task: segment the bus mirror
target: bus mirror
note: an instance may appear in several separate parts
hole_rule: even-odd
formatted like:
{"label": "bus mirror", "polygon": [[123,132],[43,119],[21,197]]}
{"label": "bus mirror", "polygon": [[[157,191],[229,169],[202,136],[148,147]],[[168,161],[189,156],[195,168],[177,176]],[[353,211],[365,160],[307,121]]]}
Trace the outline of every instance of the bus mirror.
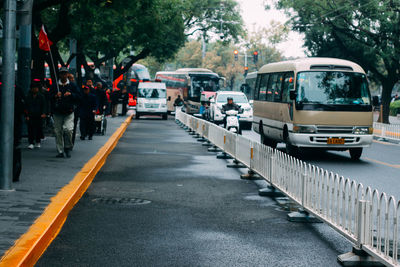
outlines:
{"label": "bus mirror", "polygon": [[252,105],[253,105],[254,101],[255,100],[249,100],[249,104]]}
{"label": "bus mirror", "polygon": [[294,90],[290,90],[290,100],[295,100],[297,96],[297,92]]}
{"label": "bus mirror", "polygon": [[171,96],[168,96],[167,101],[171,101]]}

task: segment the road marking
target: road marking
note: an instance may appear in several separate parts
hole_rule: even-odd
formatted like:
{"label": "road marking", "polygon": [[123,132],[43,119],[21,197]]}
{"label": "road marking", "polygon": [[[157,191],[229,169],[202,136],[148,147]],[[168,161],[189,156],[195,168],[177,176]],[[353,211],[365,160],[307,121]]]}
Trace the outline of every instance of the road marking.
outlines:
{"label": "road marking", "polygon": [[64,224],[70,211],[84,194],[98,172],[104,164],[108,156],[117,144],[120,139],[132,120],[130,115],[98,151],[84,166],[75,176],[70,183],[65,186],[59,191],[55,197],[51,198],[51,202],[46,208],[42,214],[33,224],[26,233],[21,236],[15,243],[3,256],[0,262],[0,267],[17,266],[34,266],[37,261],[56,237]]}
{"label": "road marking", "polygon": [[373,142],[385,145],[392,146],[400,146],[400,144],[393,143],[382,141],[377,140],[373,140]]}
{"label": "road marking", "polygon": [[379,161],[377,160],[364,157],[363,159],[379,164],[394,168],[400,169],[400,163],[399,165],[386,163],[386,162]]}

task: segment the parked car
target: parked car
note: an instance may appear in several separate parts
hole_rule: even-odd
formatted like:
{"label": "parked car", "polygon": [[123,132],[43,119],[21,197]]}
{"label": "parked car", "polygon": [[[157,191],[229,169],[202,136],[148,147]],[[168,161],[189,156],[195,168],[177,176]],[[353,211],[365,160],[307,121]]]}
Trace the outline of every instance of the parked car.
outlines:
{"label": "parked car", "polygon": [[239,121],[242,129],[251,129],[252,122],[253,118],[253,110],[251,101],[248,100],[246,96],[243,92],[229,91],[218,91],[214,97],[210,101],[209,116],[211,121],[217,124],[223,123],[225,115],[221,113],[222,106],[227,103],[227,98],[232,97],[234,102],[240,106],[244,111],[241,115],[240,113]]}

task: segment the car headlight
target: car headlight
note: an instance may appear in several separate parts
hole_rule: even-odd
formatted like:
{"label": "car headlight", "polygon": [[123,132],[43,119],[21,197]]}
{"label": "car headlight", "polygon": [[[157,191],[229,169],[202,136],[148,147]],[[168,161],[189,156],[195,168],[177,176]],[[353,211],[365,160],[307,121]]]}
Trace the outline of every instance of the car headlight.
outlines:
{"label": "car headlight", "polygon": [[310,126],[304,125],[294,125],[293,128],[293,132],[296,133],[308,133],[306,134],[316,133],[316,127],[311,125]]}
{"label": "car headlight", "polygon": [[361,134],[359,135],[368,134],[372,134],[373,132],[373,127],[354,127],[353,130],[353,134]]}

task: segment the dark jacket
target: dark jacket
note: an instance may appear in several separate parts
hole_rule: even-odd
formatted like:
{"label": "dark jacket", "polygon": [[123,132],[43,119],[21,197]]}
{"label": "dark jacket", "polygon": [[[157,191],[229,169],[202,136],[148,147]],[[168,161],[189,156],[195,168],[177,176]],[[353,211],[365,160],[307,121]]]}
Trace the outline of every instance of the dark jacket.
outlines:
{"label": "dark jacket", "polygon": [[90,93],[88,94],[83,94],[80,100],[79,106],[78,109],[79,113],[79,117],[83,118],[87,118],[93,116],[93,111],[96,111],[97,107],[96,97],[94,94]]}
{"label": "dark jacket", "polygon": [[93,92],[96,98],[97,104],[97,108],[101,115],[103,112],[103,108],[107,103],[107,99],[106,92],[102,89],[94,89]]}
{"label": "dark jacket", "polygon": [[234,103],[230,104],[226,103],[228,104],[224,104],[222,107],[222,113],[226,113],[224,112],[231,110],[235,110],[240,111],[240,106]]}
{"label": "dark jacket", "polygon": [[[56,97],[57,93],[58,93],[57,86],[56,84],[53,84],[50,91],[51,107],[52,112],[55,114],[70,114],[74,111],[75,107],[78,102],[80,98],[80,94],[77,89],[73,84],[69,83],[68,83],[64,85],[59,85],[59,89],[62,95],[60,98]],[[65,92],[69,92],[72,94],[69,96],[64,96]]]}
{"label": "dark jacket", "polygon": [[30,117],[39,117],[43,114],[46,114],[46,100],[44,96],[40,93],[39,93],[35,96],[30,92],[29,92],[25,100],[26,111],[27,113],[26,115]]}
{"label": "dark jacket", "polygon": [[111,101],[113,105],[114,105],[118,104],[120,96],[120,91],[118,90],[111,92]]}

